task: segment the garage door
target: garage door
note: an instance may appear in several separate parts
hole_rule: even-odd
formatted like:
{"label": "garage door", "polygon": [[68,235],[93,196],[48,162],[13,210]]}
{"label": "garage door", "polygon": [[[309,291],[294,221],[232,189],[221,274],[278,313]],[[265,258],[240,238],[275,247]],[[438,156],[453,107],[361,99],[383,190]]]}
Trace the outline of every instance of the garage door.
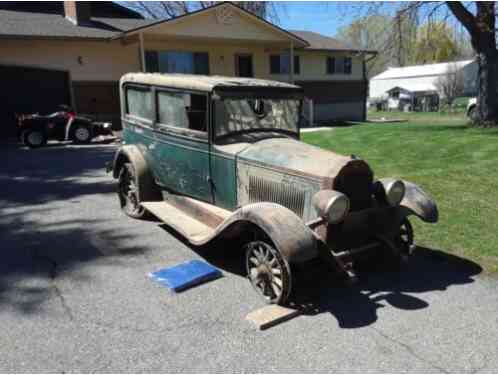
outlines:
{"label": "garage door", "polygon": [[71,100],[69,80],[68,72],[13,66],[4,66],[0,65],[0,80],[2,87],[0,91],[1,108],[0,113],[0,138],[15,136],[16,129],[15,118],[15,113],[36,113],[46,114],[58,110],[57,106],[61,104],[70,104]]}

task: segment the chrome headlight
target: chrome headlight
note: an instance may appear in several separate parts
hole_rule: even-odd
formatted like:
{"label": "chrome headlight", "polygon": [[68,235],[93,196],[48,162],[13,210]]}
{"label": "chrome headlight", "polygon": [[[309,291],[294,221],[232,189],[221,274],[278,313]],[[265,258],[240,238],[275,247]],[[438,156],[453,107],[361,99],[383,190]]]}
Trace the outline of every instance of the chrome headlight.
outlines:
{"label": "chrome headlight", "polygon": [[312,199],[312,203],[319,215],[330,223],[333,224],[337,223],[343,220],[349,211],[350,203],[348,198],[343,194],[339,192],[332,190],[321,190],[314,195]]}
{"label": "chrome headlight", "polygon": [[404,197],[405,193],[405,185],[402,180],[388,179],[380,179],[381,182],[384,188],[387,202],[394,207],[400,203]]}

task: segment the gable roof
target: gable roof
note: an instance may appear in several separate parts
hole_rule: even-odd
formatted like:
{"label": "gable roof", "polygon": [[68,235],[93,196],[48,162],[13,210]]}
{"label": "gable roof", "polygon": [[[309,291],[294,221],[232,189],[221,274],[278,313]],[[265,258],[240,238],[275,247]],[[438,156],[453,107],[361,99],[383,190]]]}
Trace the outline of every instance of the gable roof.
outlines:
{"label": "gable roof", "polygon": [[377,51],[373,50],[364,49],[359,47],[353,46],[346,43],[337,39],[320,34],[315,32],[300,30],[288,30],[302,39],[308,42],[309,46],[305,47],[306,50],[313,50],[336,51],[363,52],[372,53],[377,53]]}
{"label": "gable roof", "polygon": [[209,12],[216,8],[227,5],[233,7],[233,9],[245,15],[266,27],[271,29],[275,32],[284,35],[288,38],[293,40],[304,46],[308,46],[308,42],[300,37],[258,16],[244,9],[229,1],[223,1],[207,7],[169,19],[160,20],[146,25],[140,26],[134,29],[130,29],[115,37],[115,38],[119,38],[129,34],[132,34],[142,30],[164,24],[173,23],[185,18],[194,16],[203,13]]}
{"label": "gable roof", "polygon": [[431,64],[410,66],[404,67],[389,68],[385,71],[371,78],[371,80],[393,79],[400,78],[405,78],[427,76],[433,76],[445,74],[448,68],[451,64],[455,64],[458,69],[460,69],[469,64],[475,60],[464,60],[462,61],[450,62]]}

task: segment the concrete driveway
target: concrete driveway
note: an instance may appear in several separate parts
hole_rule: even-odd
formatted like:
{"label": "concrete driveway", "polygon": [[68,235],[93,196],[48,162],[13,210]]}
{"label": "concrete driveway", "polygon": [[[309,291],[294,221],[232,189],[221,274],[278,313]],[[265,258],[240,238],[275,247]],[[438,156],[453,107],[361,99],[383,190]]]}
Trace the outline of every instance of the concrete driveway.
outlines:
{"label": "concrete driveway", "polygon": [[[321,266],[311,273],[300,271],[297,277],[300,287],[295,300],[309,304],[309,313],[265,331],[258,331],[245,320],[246,314],[263,305],[244,277],[237,254],[227,243],[208,249],[192,249],[174,234],[155,222],[133,220],[120,213],[113,180],[104,172],[104,164],[113,154],[115,145],[95,144],[90,146],[52,145],[37,151],[0,144],[0,318],[3,328],[0,337],[0,372],[181,372],[356,372],[363,371],[412,372],[483,372],[498,371],[498,285],[496,280],[482,276],[479,265],[434,249],[420,249],[410,266],[402,273],[367,270],[356,287],[344,287]],[[225,277],[177,295],[150,281],[146,274],[159,268],[202,256],[221,269]]]}

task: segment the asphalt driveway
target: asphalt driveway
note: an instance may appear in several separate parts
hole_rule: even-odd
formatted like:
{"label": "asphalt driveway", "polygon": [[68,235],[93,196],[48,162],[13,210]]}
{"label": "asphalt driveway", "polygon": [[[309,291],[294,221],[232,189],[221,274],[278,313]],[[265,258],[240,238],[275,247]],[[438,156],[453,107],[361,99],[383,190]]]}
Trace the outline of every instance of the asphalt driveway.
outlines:
{"label": "asphalt driveway", "polygon": [[[311,273],[299,272],[298,281],[302,284],[295,299],[311,307],[306,314],[266,331],[259,332],[244,319],[246,314],[263,305],[244,277],[235,250],[225,243],[211,248],[192,249],[173,233],[156,222],[132,220],[120,213],[113,180],[104,172],[104,163],[110,159],[116,146],[111,144],[80,146],[54,144],[39,150],[27,150],[11,144],[1,144],[0,149],[0,319],[3,327],[0,336],[0,372],[180,372],[311,372],[406,371],[429,372],[451,371],[464,372],[498,372],[498,281],[482,275],[479,265],[436,249],[420,249],[408,268],[402,273],[366,270],[358,286],[348,287],[340,284],[324,269],[318,268]],[[177,295],[150,281],[146,274],[159,268],[202,256],[221,269],[225,277]]]}

